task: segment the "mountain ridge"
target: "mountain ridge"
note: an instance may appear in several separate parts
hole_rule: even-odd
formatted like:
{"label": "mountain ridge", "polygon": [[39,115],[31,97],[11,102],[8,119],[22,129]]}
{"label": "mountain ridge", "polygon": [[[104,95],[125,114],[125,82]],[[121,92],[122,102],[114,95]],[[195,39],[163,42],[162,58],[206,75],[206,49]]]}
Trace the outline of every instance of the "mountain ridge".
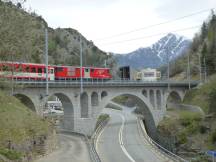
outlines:
{"label": "mountain ridge", "polygon": [[162,65],[166,64],[168,59],[171,60],[175,59],[187,50],[191,42],[191,41],[183,36],[181,36],[174,34],[170,33],[163,37],[155,43],[148,47],[142,47],[134,51],[127,54],[116,54],[115,57],[116,61],[117,59],[118,66],[124,66],[128,65],[134,68],[139,69],[150,67],[151,68],[157,68]]}

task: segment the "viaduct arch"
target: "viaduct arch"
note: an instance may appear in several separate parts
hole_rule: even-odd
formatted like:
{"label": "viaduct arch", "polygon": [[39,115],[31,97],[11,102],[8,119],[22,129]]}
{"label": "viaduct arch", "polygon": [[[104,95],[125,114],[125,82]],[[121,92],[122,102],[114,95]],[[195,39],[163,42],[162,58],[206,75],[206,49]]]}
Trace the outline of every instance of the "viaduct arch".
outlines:
{"label": "viaduct arch", "polygon": [[72,130],[74,130],[74,108],[72,103],[70,99],[66,94],[62,93],[55,93],[52,95],[50,96],[54,96],[58,97],[62,104],[64,111],[63,119],[61,125],[63,129]]}
{"label": "viaduct arch", "polygon": [[34,112],[38,113],[36,112],[38,112],[36,108],[34,103],[31,98],[24,94],[19,93],[12,95],[17,98],[19,101],[20,99],[21,104],[22,103],[27,107]]}
{"label": "viaduct arch", "polygon": [[180,92],[182,91],[178,91],[172,90],[174,91],[171,91],[168,93],[167,94],[165,97],[166,97],[165,100],[165,106],[166,108],[170,108],[174,106],[176,105],[174,104],[179,104],[183,101],[185,94],[185,93]]}
{"label": "viaduct arch", "polygon": [[100,105],[101,108],[105,108],[109,103],[110,101],[119,96],[125,96],[130,97],[136,104],[136,108],[137,106],[141,113],[144,117],[145,122],[147,131],[153,136],[155,135],[156,131],[156,126],[155,121],[157,121],[156,116],[154,116],[153,108],[151,104],[149,102],[147,98],[140,93],[141,94],[125,93],[118,93],[112,96],[109,96],[109,95],[103,99]]}

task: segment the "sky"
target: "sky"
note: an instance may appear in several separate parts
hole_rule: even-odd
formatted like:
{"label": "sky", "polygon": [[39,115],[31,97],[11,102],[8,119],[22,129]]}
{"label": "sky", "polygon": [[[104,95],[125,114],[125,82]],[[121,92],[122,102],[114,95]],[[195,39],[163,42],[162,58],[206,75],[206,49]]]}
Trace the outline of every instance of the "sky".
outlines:
{"label": "sky", "polygon": [[[49,26],[53,28],[72,28],[77,30],[85,37],[89,40],[92,40],[96,46],[107,52],[121,53],[122,54],[131,52],[139,48],[150,46],[162,37],[171,32],[172,33],[184,36],[187,38],[192,39],[195,33],[199,32],[201,24],[209,17],[211,8],[216,8],[216,0],[27,0],[24,7],[28,10],[34,11],[39,15],[40,15],[47,21]],[[176,20],[177,18],[188,16],[182,19]],[[192,16],[189,16],[194,13],[197,13]],[[163,25],[154,25],[160,23]],[[164,24],[164,22],[170,22]]]}

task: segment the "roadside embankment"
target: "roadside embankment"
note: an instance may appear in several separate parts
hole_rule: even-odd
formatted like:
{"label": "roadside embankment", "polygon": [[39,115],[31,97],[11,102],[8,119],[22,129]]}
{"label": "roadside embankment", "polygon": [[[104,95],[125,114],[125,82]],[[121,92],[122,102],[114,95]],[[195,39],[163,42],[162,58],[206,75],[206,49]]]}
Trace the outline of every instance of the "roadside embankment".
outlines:
{"label": "roadside embankment", "polygon": [[0,161],[6,161],[5,159],[12,161],[20,162],[29,161],[33,160],[35,157],[40,156],[46,154],[51,151],[56,147],[55,143],[56,143],[55,133],[53,123],[40,117],[33,112],[28,108],[23,105],[19,100],[12,96],[9,96],[0,91],[0,132]]}
{"label": "roadside embankment", "polygon": [[216,150],[216,108],[216,75],[212,75],[208,80],[208,82],[186,92],[183,103],[178,105],[175,104],[171,105],[172,109],[168,109],[165,117],[159,124],[158,129],[158,133],[161,143],[170,150],[175,152],[180,155],[187,158],[192,161],[200,161],[204,162],[209,160],[210,157],[206,156],[206,151],[211,150]]}
{"label": "roadside embankment", "polygon": [[161,145],[162,145],[169,150],[186,159],[195,162],[201,161],[203,162],[208,161],[209,156],[208,158],[205,154],[206,150],[213,149],[214,137],[215,135],[212,134],[212,130],[214,132],[215,128],[212,127],[212,124],[216,124],[216,122],[209,118],[204,115],[198,111],[193,111],[177,108],[179,109],[174,109],[168,109],[165,117],[159,124],[157,128],[158,132],[158,139]]}

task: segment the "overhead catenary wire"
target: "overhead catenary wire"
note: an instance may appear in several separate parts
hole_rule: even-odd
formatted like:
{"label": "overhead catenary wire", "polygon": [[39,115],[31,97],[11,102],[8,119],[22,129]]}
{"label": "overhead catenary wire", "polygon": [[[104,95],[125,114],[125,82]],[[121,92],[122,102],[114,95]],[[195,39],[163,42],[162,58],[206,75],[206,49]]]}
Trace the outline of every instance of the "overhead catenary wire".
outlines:
{"label": "overhead catenary wire", "polygon": [[117,37],[130,34],[131,33],[137,32],[142,30],[147,29],[158,26],[174,22],[180,20],[190,17],[201,14],[207,12],[211,11],[209,10],[213,10],[216,8],[208,8],[210,9],[199,10],[201,11],[191,13],[191,14],[186,15],[179,17],[177,17],[177,18],[162,22],[154,24],[140,28],[135,29],[125,32],[124,32],[110,36],[100,38],[96,39],[95,40],[95,41],[99,41],[106,40],[108,39]]}
{"label": "overhead catenary wire", "polygon": [[142,39],[149,38],[161,35],[163,35],[174,32],[183,31],[189,30],[197,28],[200,28],[201,26],[202,25],[197,25],[195,26],[189,27],[175,30],[161,33],[157,33],[157,34],[150,35],[139,37],[128,39],[124,40],[116,41],[105,43],[97,43],[100,45],[109,45],[121,43],[132,41],[134,41]]}

